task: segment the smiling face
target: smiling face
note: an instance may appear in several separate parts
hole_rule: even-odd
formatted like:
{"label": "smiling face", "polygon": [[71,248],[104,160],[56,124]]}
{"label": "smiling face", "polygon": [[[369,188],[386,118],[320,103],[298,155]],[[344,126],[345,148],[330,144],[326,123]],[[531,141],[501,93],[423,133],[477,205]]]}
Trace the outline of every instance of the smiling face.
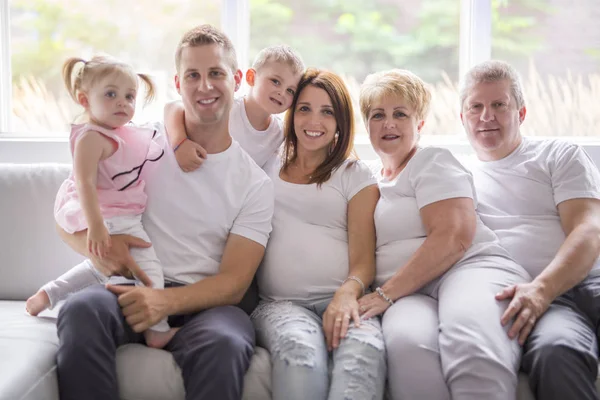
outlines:
{"label": "smiling face", "polygon": [[294,131],[297,138],[298,150],[312,152],[322,152],[326,155],[328,153],[336,134],[337,125],[332,102],[327,92],[323,89],[308,84],[299,95],[295,106],[293,119]]}
{"label": "smiling face", "polygon": [[461,119],[469,140],[480,159],[486,161],[502,159],[514,151],[521,142],[520,125],[524,120],[526,112],[525,106],[518,110],[515,99],[511,92],[511,87],[509,79],[492,82],[482,82],[474,84],[470,89],[464,103],[461,115]]}
{"label": "smiling face", "polygon": [[414,107],[402,97],[398,96],[387,96],[374,101],[367,118],[367,129],[369,133],[370,140],[374,149],[380,156],[384,155],[395,159],[402,163],[406,159],[417,146],[420,131],[424,125],[424,121],[418,118]]}
{"label": "smiling face", "polygon": [[131,121],[135,111],[137,88],[137,82],[135,77],[120,71],[115,71],[99,79],[86,91],[81,91],[78,96],[79,101],[84,107],[89,116],[91,122],[109,129],[113,129],[124,125]]}
{"label": "smiling face", "polygon": [[227,123],[233,100],[233,96],[237,86],[241,81],[241,71],[233,72],[227,57],[226,50],[217,44],[207,44],[196,46],[190,46],[183,48],[178,73],[175,78],[175,83],[177,90],[181,95],[184,106],[186,118],[199,125],[222,124]]}
{"label": "smiling face", "polygon": [[247,78],[251,87],[249,97],[251,97],[269,114],[279,114],[287,110],[291,105],[301,77],[302,73],[295,73],[291,65],[279,62],[267,62],[256,71],[252,69],[248,71]]}

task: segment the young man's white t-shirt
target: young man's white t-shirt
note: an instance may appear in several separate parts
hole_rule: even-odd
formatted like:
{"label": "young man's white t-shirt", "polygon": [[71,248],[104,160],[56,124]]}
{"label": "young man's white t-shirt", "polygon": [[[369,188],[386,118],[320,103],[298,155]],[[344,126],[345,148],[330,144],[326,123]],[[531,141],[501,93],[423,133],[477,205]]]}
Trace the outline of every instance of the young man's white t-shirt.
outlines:
{"label": "young man's white t-shirt", "polygon": [[320,188],[315,184],[295,184],[282,180],[279,175],[280,163],[274,164],[268,171],[275,187],[275,210],[273,218],[273,229],[263,261],[257,273],[259,290],[261,299],[270,301],[279,300],[290,300],[305,304],[314,304],[331,298],[342,283],[348,277],[349,267],[347,211],[350,200],[366,186],[377,184],[368,167],[360,161],[345,161]]}
{"label": "young man's white t-shirt", "polygon": [[244,97],[235,98],[233,106],[230,112],[229,127],[231,135],[252,158],[260,168],[264,168],[267,162],[276,155],[283,142],[283,128],[281,119],[276,115],[272,115],[270,124],[266,130],[262,131],[254,129],[249,120],[246,111],[244,101]]}
{"label": "young man's white t-shirt", "polygon": [[[370,164],[377,177],[381,196],[375,211],[375,220],[377,235],[376,263],[377,267],[375,286],[381,286],[404,266],[426,239],[426,230],[420,215],[420,209],[430,204],[447,199],[460,198],[471,198],[477,209],[477,199],[471,175],[447,149],[428,147],[419,149],[398,176],[391,180],[383,179],[381,160]],[[501,247],[497,237],[478,217],[474,239],[464,256],[456,263],[455,267],[470,265],[474,266],[502,268],[519,272],[528,279],[527,274],[513,261],[506,250]]]}
{"label": "young man's white t-shirt", "polygon": [[[500,160],[487,162],[474,162],[472,168],[480,204],[479,211],[483,220],[498,236],[502,244],[518,262],[534,277],[543,271],[553,259],[566,237],[561,224],[557,206],[563,201],[579,198],[591,198],[600,199],[600,175],[594,163],[580,146],[560,140],[535,140],[524,138],[521,144],[513,153]],[[600,260],[595,263],[593,270],[600,271]]]}
{"label": "young man's white t-shirt", "polygon": [[165,134],[158,138],[164,145],[164,155],[145,177],[148,201],[142,222],[164,270],[165,280],[190,284],[218,273],[226,242],[230,233],[242,236],[265,246],[269,238],[274,202],[272,182],[235,140],[227,150],[217,154],[209,154],[201,167],[192,172],[183,172],[179,167],[172,150],[165,139]]}

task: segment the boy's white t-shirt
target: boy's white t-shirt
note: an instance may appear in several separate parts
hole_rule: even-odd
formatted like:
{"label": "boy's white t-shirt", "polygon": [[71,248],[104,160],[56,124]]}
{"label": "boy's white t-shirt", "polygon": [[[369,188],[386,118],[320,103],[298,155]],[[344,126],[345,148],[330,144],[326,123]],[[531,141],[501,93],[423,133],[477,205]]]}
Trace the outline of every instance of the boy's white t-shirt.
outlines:
{"label": "boy's white t-shirt", "polygon": [[181,170],[167,141],[162,134],[165,155],[146,177],[147,206],[142,221],[163,268],[166,280],[184,283],[193,283],[218,273],[226,242],[230,233],[245,237],[265,246],[269,238],[274,202],[272,182],[235,140],[227,150],[217,154],[210,154],[199,169],[186,173]]}
{"label": "boy's white t-shirt", "polygon": [[[434,147],[418,148],[418,150],[398,176],[391,180],[383,179],[381,161],[373,162],[371,166],[378,179],[378,183],[381,195],[375,211],[375,220],[377,235],[376,263],[377,267],[375,286],[381,286],[404,266],[426,239],[426,230],[420,215],[420,209],[430,204],[443,200],[455,198],[471,198],[477,209],[477,199],[471,175],[448,150]],[[479,266],[492,266],[520,272],[528,277],[511,258],[506,250],[501,247],[496,235],[477,218],[476,232],[472,243],[461,260],[455,263],[455,267],[468,265]]]}
{"label": "boy's white t-shirt", "polygon": [[260,131],[254,129],[249,120],[246,111],[244,101],[244,97],[235,98],[230,114],[229,125],[230,134],[252,158],[260,168],[265,168],[266,163],[277,153],[284,140],[282,121],[277,115],[272,115],[270,124],[266,130]]}
{"label": "boy's white t-shirt", "polygon": [[[472,169],[480,203],[480,214],[483,220],[498,236],[502,244],[518,262],[534,277],[540,274],[553,259],[566,237],[561,224],[557,206],[563,201],[579,198],[591,198],[600,199],[600,175],[594,163],[580,146],[560,140],[535,140],[524,138],[521,145],[510,155],[501,160],[488,162],[475,162]],[[594,265],[593,270],[600,270],[600,259]]]}
{"label": "boy's white t-shirt", "polygon": [[314,304],[332,297],[344,280],[348,277],[349,261],[347,211],[349,201],[366,186],[377,184],[368,167],[360,161],[345,161],[319,189],[316,184],[295,184],[282,180],[279,175],[280,163],[274,163],[268,172],[274,183],[275,191],[275,210],[273,218],[273,229],[265,255],[257,274],[260,297],[264,300],[290,300],[308,304]]}

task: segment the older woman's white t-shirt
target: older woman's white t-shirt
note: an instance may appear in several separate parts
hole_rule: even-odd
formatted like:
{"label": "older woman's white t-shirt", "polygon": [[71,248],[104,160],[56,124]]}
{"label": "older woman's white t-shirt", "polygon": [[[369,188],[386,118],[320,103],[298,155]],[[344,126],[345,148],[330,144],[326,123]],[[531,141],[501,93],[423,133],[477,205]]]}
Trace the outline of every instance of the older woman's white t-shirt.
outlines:
{"label": "older woman's white t-shirt", "polygon": [[[377,177],[381,196],[375,211],[375,221],[377,233],[377,243],[376,260],[377,270],[375,285],[381,286],[406,264],[411,257],[426,239],[426,230],[420,215],[420,209],[435,202],[455,198],[471,198],[477,208],[477,201],[472,176],[447,149],[429,147],[420,148],[397,177],[392,180],[384,179],[381,173],[382,163],[378,162],[371,164],[373,171]],[[527,276],[513,261],[506,250],[501,247],[495,234],[477,217],[476,233],[472,244],[463,257],[456,263],[455,267],[467,265],[495,266],[512,270],[517,269]]]}
{"label": "older woman's white t-shirt", "polygon": [[316,184],[295,184],[282,180],[279,175],[279,165],[275,165],[267,171],[274,184],[275,192],[275,208],[272,223],[273,227],[264,258],[257,274],[260,297],[264,300],[290,300],[306,304],[314,304],[323,300],[330,299],[348,275],[349,265],[347,210],[349,201],[364,188],[377,183],[368,166],[360,161],[347,161],[332,173],[331,178],[318,188]]}

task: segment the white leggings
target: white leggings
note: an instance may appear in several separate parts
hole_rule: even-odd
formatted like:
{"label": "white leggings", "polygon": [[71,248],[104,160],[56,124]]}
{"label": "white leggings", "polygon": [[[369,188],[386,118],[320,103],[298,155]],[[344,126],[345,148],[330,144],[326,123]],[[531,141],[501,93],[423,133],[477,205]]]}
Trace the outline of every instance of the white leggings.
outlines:
{"label": "white leggings", "polygon": [[382,323],[388,358],[388,374],[390,394],[393,400],[417,400],[421,399],[444,400],[510,400],[516,398],[517,380],[521,354],[521,348],[516,339],[511,341],[507,334],[510,324],[504,328],[499,321],[508,304],[507,300],[499,303],[494,297],[500,290],[510,285],[531,280],[526,272],[515,264],[514,269],[508,269],[505,261],[503,266],[498,265],[454,267],[439,279],[423,288],[419,293],[400,299],[385,312]]}
{"label": "white leggings", "polygon": [[[71,294],[79,291],[91,285],[98,284],[105,284],[110,279],[95,268],[90,260],[86,260],[75,266],[55,280],[46,283],[41,289],[46,292],[50,300],[51,308]],[[162,267],[152,247],[146,248],[135,248],[131,247],[130,251],[133,258],[144,272],[148,275],[153,284],[153,288],[164,289],[164,279]],[[142,239],[149,242],[149,238],[144,229],[141,220],[141,215],[110,218],[104,221],[110,234],[128,234]],[[164,332],[170,330],[166,318],[149,329]],[[138,279],[135,285],[144,286]]]}

